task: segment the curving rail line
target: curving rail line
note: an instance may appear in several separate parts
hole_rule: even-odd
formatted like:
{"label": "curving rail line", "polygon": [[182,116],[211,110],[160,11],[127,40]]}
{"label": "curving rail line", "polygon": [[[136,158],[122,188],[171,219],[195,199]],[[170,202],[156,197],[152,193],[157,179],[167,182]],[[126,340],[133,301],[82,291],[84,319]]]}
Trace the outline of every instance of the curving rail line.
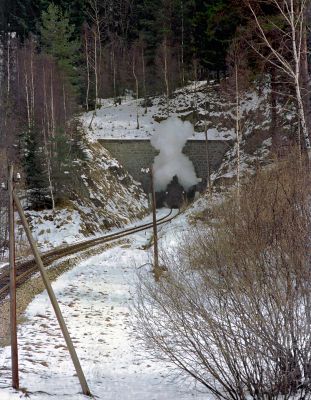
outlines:
{"label": "curving rail line", "polygon": [[[107,235],[94,239],[84,241],[73,245],[52,250],[41,255],[44,266],[48,266],[55,261],[72,254],[86,250],[97,245],[105,243],[125,237],[152,227],[153,226],[152,222],[125,229],[122,231]],[[16,280],[17,286],[19,286],[26,282],[38,269],[34,259],[29,260],[21,263],[17,263],[16,267],[17,269],[17,275]],[[4,299],[9,293],[9,267],[7,266],[2,271],[0,275],[0,301]],[[171,216],[172,212],[172,208],[167,215],[157,220],[157,225],[159,226],[172,220],[176,215]]]}

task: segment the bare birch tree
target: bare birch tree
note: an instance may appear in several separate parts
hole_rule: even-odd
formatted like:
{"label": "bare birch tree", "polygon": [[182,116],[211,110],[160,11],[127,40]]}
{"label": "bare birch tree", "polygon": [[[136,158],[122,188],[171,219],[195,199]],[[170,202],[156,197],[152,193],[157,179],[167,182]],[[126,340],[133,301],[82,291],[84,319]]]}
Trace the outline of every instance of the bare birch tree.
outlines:
{"label": "bare birch tree", "polygon": [[130,60],[132,72],[135,82],[135,87],[136,107],[136,120],[137,122],[136,129],[140,129],[139,118],[139,82],[138,78],[137,65],[139,61],[139,43],[135,42],[132,46],[131,50],[130,51]]}
{"label": "bare birch tree", "polygon": [[89,17],[92,22],[92,27],[91,31],[93,35],[94,45],[94,60],[93,64],[95,76],[95,110],[96,112],[101,85],[101,80],[102,74],[101,70],[102,66],[102,26],[103,22],[101,2],[97,0],[88,0],[88,13],[87,13]]}
{"label": "bare birch tree", "polygon": [[181,59],[181,82],[183,87],[185,84],[185,66],[184,57],[185,39],[185,35],[184,16],[184,1],[182,0],[180,1],[181,15]]}
{"label": "bare birch tree", "polygon": [[52,209],[55,210],[55,206],[54,191],[52,179],[52,171],[51,160],[52,156],[51,151],[52,147],[50,144],[49,136],[51,136],[50,129],[51,124],[50,123],[50,117],[48,101],[47,90],[47,85],[46,66],[44,61],[43,64],[42,72],[43,86],[43,100],[44,108],[42,126],[43,140],[44,146],[44,150],[47,166],[47,173],[50,193],[52,205]]}
{"label": "bare birch tree", "polygon": [[89,111],[89,106],[90,86],[90,61],[89,46],[88,27],[85,23],[83,29],[83,41],[85,58],[86,68],[86,78],[87,80],[86,87],[85,102],[86,110]]}
{"label": "bare birch tree", "polygon": [[157,58],[156,62],[163,80],[165,93],[166,107],[166,111],[168,118],[170,115],[170,96],[172,88],[171,85],[171,75],[173,66],[172,57],[172,49],[169,43],[167,36],[165,35],[163,40],[158,49],[157,54]]}
{"label": "bare birch tree", "polygon": [[85,24],[83,28],[83,43],[85,59],[86,69],[86,90],[85,99],[86,109],[89,111],[91,91],[91,87],[95,91],[91,93],[94,95],[94,109],[92,117],[89,126],[91,128],[93,120],[96,115],[98,105],[99,93],[99,82],[101,74],[99,70],[98,53],[99,43],[98,32],[95,24],[90,27],[88,24]]}
{"label": "bare birch tree", "polygon": [[[294,86],[298,112],[298,116],[309,160],[311,160],[311,144],[310,142],[308,121],[307,117],[309,110],[305,108],[309,105],[306,101],[309,95],[309,92],[306,83],[308,73],[306,69],[307,56],[306,51],[306,16],[308,0],[269,0],[254,2],[247,0],[247,3],[255,21],[259,37],[263,45],[268,49],[270,54],[268,56],[256,45],[252,44],[253,49],[281,72],[287,76]],[[272,27],[279,33],[282,38],[282,45],[271,40],[266,30],[266,26]],[[273,7],[278,14],[281,20],[276,21],[265,14],[262,9],[263,6],[267,6],[267,4]]]}
{"label": "bare birch tree", "polygon": [[146,70],[145,51],[146,45],[142,37],[139,40],[139,45],[141,56],[142,77],[143,93],[143,94],[145,102],[145,115],[147,112],[147,97],[146,78]]}
{"label": "bare birch tree", "polygon": [[235,38],[232,42],[228,55],[228,63],[231,82],[229,82],[229,92],[230,88],[234,97],[235,119],[236,148],[236,177],[237,197],[240,198],[241,165],[241,143],[243,131],[241,103],[241,99],[245,91],[248,86],[247,77],[247,71],[245,63],[245,54],[243,51],[242,45],[240,41]]}

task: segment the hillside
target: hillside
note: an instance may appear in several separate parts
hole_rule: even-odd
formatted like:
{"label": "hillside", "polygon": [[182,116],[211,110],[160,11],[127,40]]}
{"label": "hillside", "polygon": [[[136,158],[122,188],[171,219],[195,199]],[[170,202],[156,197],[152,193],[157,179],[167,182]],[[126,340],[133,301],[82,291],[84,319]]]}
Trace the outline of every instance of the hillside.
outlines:
{"label": "hillside", "polygon": [[[193,127],[193,132],[187,139],[205,141],[205,126],[207,131],[207,137],[209,141],[222,141],[227,143],[228,150],[219,169],[212,174],[212,181],[216,184],[221,184],[232,180],[236,174],[236,105],[234,101],[234,94],[226,86],[226,80],[220,84],[205,81],[201,82],[194,82],[182,89],[176,90],[171,97],[169,103],[169,117],[168,117],[165,96],[156,96],[149,99],[149,106],[145,107],[145,99],[134,100],[129,96],[122,98],[121,104],[115,104],[113,99],[102,100],[102,106],[95,112],[90,112],[83,115],[82,122],[91,143],[103,139],[113,139],[128,140],[143,139],[150,140],[162,121],[176,117],[184,121],[189,121]],[[270,154],[272,139],[271,123],[272,113],[270,104],[271,90],[269,81],[263,81],[244,92],[240,100],[241,169],[242,173],[252,172],[257,165],[263,165],[271,161]],[[278,134],[280,138],[280,143],[286,143],[292,140],[291,133],[296,123],[292,109],[287,114],[283,113],[281,99],[275,108],[278,121]],[[139,129],[137,129],[137,113],[139,122]],[[167,132],[168,137],[176,132]]]}
{"label": "hillside", "polygon": [[[83,144],[83,151],[85,155],[85,160],[79,162],[79,171],[81,171],[78,192],[76,188],[70,189],[70,199],[66,200],[63,205],[59,205],[55,210],[46,210],[38,211],[28,210],[26,214],[29,220],[34,236],[43,251],[53,247],[71,243],[88,237],[102,235],[113,228],[121,227],[143,217],[148,211],[147,198],[140,187],[122,167],[117,160],[113,159],[103,147],[95,143],[89,143],[86,139]],[[23,241],[22,227],[20,228],[19,241]],[[23,243],[18,244],[23,247]]]}

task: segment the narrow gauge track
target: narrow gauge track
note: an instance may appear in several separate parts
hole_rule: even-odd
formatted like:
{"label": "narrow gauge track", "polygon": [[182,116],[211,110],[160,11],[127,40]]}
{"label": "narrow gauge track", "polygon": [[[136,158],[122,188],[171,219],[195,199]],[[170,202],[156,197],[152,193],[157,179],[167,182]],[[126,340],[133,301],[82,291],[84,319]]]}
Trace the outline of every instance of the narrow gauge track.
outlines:
{"label": "narrow gauge track", "polygon": [[[55,249],[51,251],[42,254],[41,257],[45,267],[50,265],[54,262],[66,256],[74,254],[88,249],[97,245],[105,243],[125,237],[152,227],[153,226],[152,222],[148,223],[126,229],[122,231],[106,235],[98,238],[85,241],[65,247]],[[17,271],[17,278],[16,276],[17,287],[21,286],[24,283],[38,270],[36,263],[34,259],[29,260],[21,263],[17,263],[16,267]],[[9,279],[10,273],[8,265],[2,271],[0,275],[0,301],[4,299],[9,293]],[[177,215],[171,216],[172,212],[172,208],[171,211],[165,216],[157,220],[157,226],[161,225],[170,221]]]}

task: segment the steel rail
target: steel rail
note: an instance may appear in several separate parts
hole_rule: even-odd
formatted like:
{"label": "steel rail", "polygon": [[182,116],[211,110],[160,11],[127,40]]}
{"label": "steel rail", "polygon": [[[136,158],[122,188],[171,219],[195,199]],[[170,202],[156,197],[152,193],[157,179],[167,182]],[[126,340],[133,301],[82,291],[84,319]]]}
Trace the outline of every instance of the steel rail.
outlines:
{"label": "steel rail", "polygon": [[[42,260],[45,267],[56,261],[70,255],[83,251],[101,244],[110,242],[150,228],[154,225],[150,222],[123,230],[94,239],[84,241],[65,247],[57,248],[51,251],[42,254]],[[27,281],[38,269],[35,260],[32,259],[22,263],[17,263],[17,276],[16,280],[17,286],[19,286]],[[4,299],[7,295],[9,290],[9,270],[7,269],[0,274],[0,301]],[[168,214],[157,221],[158,226],[171,221],[177,214],[171,217],[172,208]]]}

